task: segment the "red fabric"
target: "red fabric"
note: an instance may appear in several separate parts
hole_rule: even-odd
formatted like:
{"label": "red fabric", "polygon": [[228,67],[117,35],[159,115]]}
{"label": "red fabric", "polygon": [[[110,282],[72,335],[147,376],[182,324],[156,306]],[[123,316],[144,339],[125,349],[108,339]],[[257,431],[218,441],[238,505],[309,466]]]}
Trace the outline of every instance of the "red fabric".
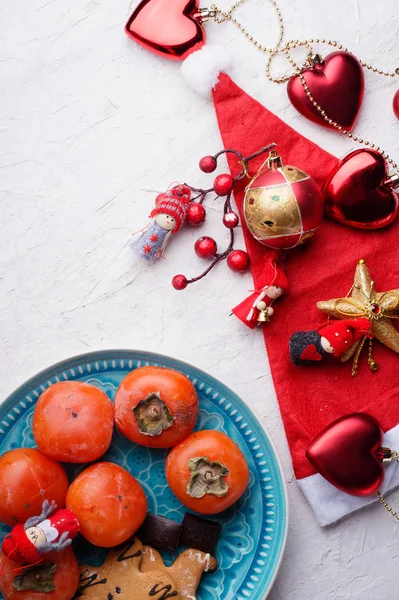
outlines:
{"label": "red fabric", "polygon": [[[369,370],[364,355],[361,361],[359,374],[352,378],[350,365],[345,365],[333,358],[314,365],[298,367],[290,363],[288,344],[289,339],[294,331],[315,329],[326,318],[316,307],[316,301],[346,296],[352,285],[356,264],[359,259],[365,259],[378,292],[399,287],[399,267],[398,222],[387,229],[369,232],[349,228],[324,218],[320,229],[309,243],[289,252],[287,260],[290,292],[281,299],[278,312],[263,329],[273,378],[297,477],[302,478],[315,472],[305,456],[305,449],[313,438],[332,421],[342,415],[357,411],[369,413],[378,419],[385,431],[399,423],[399,406],[398,355],[381,344],[375,342],[375,357],[381,368],[376,373]],[[225,148],[235,148],[246,156],[271,142],[276,142],[284,163],[298,167],[311,175],[320,186],[338,160],[295,131],[236,86],[227,75],[222,74],[214,95],[215,107]],[[244,231],[255,287],[262,285],[258,280],[262,271],[262,266],[270,251],[254,240],[244,226]],[[235,157],[229,156],[230,171],[235,176],[240,168]],[[235,196],[242,220],[243,185]],[[254,169],[262,163],[260,158]]]}

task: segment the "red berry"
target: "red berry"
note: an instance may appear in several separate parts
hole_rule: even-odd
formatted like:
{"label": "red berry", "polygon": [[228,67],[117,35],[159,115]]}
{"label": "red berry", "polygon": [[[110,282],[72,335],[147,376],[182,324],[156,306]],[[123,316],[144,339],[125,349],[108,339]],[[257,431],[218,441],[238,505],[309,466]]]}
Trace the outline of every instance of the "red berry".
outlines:
{"label": "red berry", "polygon": [[246,270],[249,264],[249,256],[245,251],[241,250],[232,250],[228,256],[227,263],[230,269],[237,272]]}
{"label": "red berry", "polygon": [[236,228],[239,222],[239,218],[238,216],[235,212],[231,211],[225,214],[223,218],[223,223],[227,228],[231,229]]}
{"label": "red berry", "polygon": [[195,244],[194,248],[196,253],[198,257],[203,258],[210,258],[215,256],[217,251],[217,246],[216,242],[212,237],[205,236],[198,239]]}
{"label": "red berry", "polygon": [[189,226],[198,226],[202,224],[205,220],[206,216],[206,212],[202,204],[197,203],[193,202],[190,205],[187,211],[186,220]]}
{"label": "red berry", "polygon": [[233,177],[229,174],[220,174],[215,178],[214,183],[214,188],[216,193],[220,196],[226,196],[232,191],[233,185]]}
{"label": "red berry", "polygon": [[216,159],[212,156],[204,156],[199,162],[199,166],[202,171],[206,173],[210,173],[215,171],[217,164]]}
{"label": "red berry", "polygon": [[177,290],[182,290],[186,288],[188,284],[187,278],[183,275],[182,274],[178,274],[173,277],[172,282],[173,287]]}
{"label": "red berry", "polygon": [[399,90],[395,93],[393,104],[394,113],[397,119],[399,119]]}

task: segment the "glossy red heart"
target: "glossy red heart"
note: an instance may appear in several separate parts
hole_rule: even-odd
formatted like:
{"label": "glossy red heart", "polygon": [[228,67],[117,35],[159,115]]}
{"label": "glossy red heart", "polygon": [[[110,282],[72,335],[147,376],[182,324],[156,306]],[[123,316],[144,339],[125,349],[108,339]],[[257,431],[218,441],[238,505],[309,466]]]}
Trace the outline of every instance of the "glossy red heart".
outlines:
{"label": "glossy red heart", "polygon": [[136,42],[155,53],[168,58],[178,60],[184,60],[190,53],[201,48],[205,42],[205,32],[202,26],[198,8],[199,0],[142,0],[127,22],[125,29],[126,33]]}
{"label": "glossy red heart", "polygon": [[[315,100],[322,108],[328,117],[348,130],[352,130],[359,114],[364,92],[364,76],[362,67],[358,60],[351,53],[338,51],[328,55],[321,64],[315,64],[312,68],[304,69],[302,73],[310,92]],[[305,117],[327,128],[334,128],[323,117],[308,97],[299,77],[296,76],[290,79],[287,88],[289,98],[294,107]]]}
{"label": "glossy red heart", "polygon": [[370,415],[363,413],[352,413],[338,419],[325,428],[311,443],[306,451],[307,458],[318,472],[333,485],[346,493],[357,496],[366,496],[376,492],[380,487],[384,478],[383,465],[378,455],[382,442],[382,431],[378,422]]}
{"label": "glossy red heart", "polygon": [[325,203],[325,214],[334,220],[356,228],[367,229],[379,229],[391,224],[397,217],[399,210],[399,198],[389,183],[388,168],[387,163],[380,153],[370,149],[359,149],[346,156],[335,168],[327,179],[323,187],[323,192]]}
{"label": "glossy red heart", "polygon": [[318,352],[316,346],[313,344],[311,344],[305,348],[300,356],[301,361],[302,360],[321,361],[322,359],[322,355]]}
{"label": "glossy red heart", "polygon": [[393,101],[393,107],[394,113],[397,119],[399,120],[399,90],[398,90],[395,95]]}

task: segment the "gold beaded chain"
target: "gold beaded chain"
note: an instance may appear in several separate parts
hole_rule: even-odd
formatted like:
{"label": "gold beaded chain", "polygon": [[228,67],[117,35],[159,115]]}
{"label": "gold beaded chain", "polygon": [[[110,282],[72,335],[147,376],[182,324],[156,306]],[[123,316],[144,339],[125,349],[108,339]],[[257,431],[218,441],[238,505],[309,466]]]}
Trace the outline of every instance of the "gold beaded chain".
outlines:
{"label": "gold beaded chain", "polygon": [[254,39],[246,29],[233,15],[235,10],[247,0],[237,0],[233,6],[226,12],[220,9],[214,3],[211,7],[212,15],[215,22],[220,24],[226,21],[230,21],[239,28],[239,29],[252,44],[259,50],[266,53],[273,53],[277,51],[281,45],[284,37],[284,23],[281,12],[276,0],[269,0],[275,10],[279,25],[279,38],[274,48],[267,48]]}
{"label": "gold beaded chain", "polygon": [[[318,38],[306,40],[290,40],[282,46],[284,35],[284,23],[280,8],[275,0],[268,0],[276,12],[279,28],[279,34],[277,42],[273,48],[269,48],[258,42],[234,16],[235,10],[247,0],[237,0],[228,11],[224,11],[213,4],[209,12],[209,17],[219,24],[229,21],[233,23],[257,49],[270,55],[266,65],[265,72],[268,79],[277,84],[287,83],[292,78],[298,76],[309,100],[326,122],[339,132],[358,143],[378,151],[397,173],[399,173],[398,166],[383,149],[368,140],[361,138],[347,130],[329,116],[314,98],[307,84],[302,70],[313,67],[317,60],[321,60],[320,56],[313,53],[312,44],[322,44],[331,46],[345,52],[349,52],[347,48],[335,41],[322,38]],[[274,58],[282,52],[295,71],[290,74],[279,77],[271,76],[271,66]],[[380,75],[393,78],[399,75],[399,67],[392,72],[382,70],[359,59],[360,64],[365,68]],[[299,47],[307,48],[307,59],[300,65],[296,64],[289,51]]]}
{"label": "gold beaded chain", "polygon": [[[397,520],[399,521],[399,515],[388,503],[380,491],[377,491],[377,495],[381,504],[382,504],[387,511],[389,513]],[[383,449],[383,451],[386,450],[388,457],[386,461],[385,460],[382,462],[391,462],[391,460],[396,460],[399,464],[399,455],[396,451],[388,449]]]}

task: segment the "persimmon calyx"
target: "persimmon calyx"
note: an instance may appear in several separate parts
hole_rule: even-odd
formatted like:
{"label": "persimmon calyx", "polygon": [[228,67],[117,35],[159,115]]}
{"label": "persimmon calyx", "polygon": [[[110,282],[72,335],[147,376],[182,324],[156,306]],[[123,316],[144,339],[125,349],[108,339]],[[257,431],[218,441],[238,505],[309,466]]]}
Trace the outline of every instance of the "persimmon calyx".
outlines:
{"label": "persimmon calyx", "polygon": [[190,458],[188,464],[188,468],[191,474],[187,487],[187,494],[194,498],[201,498],[208,494],[214,495],[220,497],[226,495],[229,489],[225,479],[229,472],[225,465],[218,461],[211,462],[207,456]]}
{"label": "persimmon calyx", "polygon": [[150,436],[158,436],[162,434],[162,432],[172,426],[174,419],[169,409],[165,403],[161,398],[158,392],[155,392],[148,395],[145,399],[140,401],[133,409],[133,411],[138,423],[138,429],[142,434]]}
{"label": "persimmon calyx", "polygon": [[25,569],[23,573],[15,577],[13,583],[13,587],[18,591],[27,591],[25,590],[35,591],[41,593],[48,593],[53,592],[56,588],[54,584],[53,579],[57,569],[57,565],[53,563],[48,563],[48,564],[36,566],[34,567]]}

